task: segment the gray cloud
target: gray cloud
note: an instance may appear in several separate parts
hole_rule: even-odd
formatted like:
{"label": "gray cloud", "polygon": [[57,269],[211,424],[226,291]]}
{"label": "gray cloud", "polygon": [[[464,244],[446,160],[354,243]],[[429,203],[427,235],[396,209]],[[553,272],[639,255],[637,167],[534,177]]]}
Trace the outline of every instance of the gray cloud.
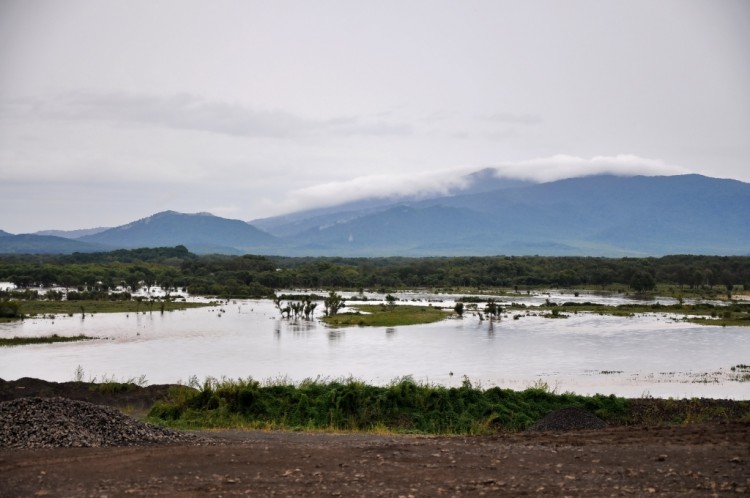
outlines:
{"label": "gray cloud", "polygon": [[380,136],[405,136],[412,135],[414,131],[412,126],[404,123],[395,122],[391,122],[381,119],[365,119],[358,117],[344,117],[325,120],[320,123],[320,128],[331,131],[337,134],[345,135]]}
{"label": "gray cloud", "polygon": [[540,116],[529,114],[518,114],[506,112],[499,112],[482,116],[481,117],[486,120],[492,122],[511,125],[536,125],[542,123],[542,119]]}
{"label": "gray cloud", "polygon": [[314,134],[337,136],[394,136],[411,134],[411,127],[402,123],[394,123],[383,120],[349,116],[324,119],[311,119],[280,110],[259,110],[241,104],[209,100],[190,94],[162,96],[116,92],[90,92],[79,91],[65,93],[53,99],[18,99],[5,105],[4,113],[17,117],[25,115],[37,116],[42,118],[77,121],[92,120],[120,124],[160,127],[174,129],[200,131],[243,137],[288,139]]}

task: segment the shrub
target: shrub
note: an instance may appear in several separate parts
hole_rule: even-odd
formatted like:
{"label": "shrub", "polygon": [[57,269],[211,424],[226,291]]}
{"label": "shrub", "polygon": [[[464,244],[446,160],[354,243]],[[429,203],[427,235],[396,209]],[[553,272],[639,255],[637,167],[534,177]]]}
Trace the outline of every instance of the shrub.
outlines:
{"label": "shrub", "polygon": [[19,301],[11,300],[5,301],[0,301],[0,318],[22,318],[23,316],[21,303]]}
{"label": "shrub", "polygon": [[418,383],[408,376],[383,387],[369,385],[354,379],[336,380],[329,382],[305,381],[297,385],[285,381],[262,385],[253,380],[207,380],[199,391],[186,388],[167,402],[155,405],[148,416],[156,421],[182,427],[227,427],[239,424],[264,428],[296,428],[350,430],[386,429],[399,432],[443,434],[469,434],[522,430],[549,413],[563,407],[577,407],[586,409],[605,419],[624,419],[627,408],[626,401],[612,396],[587,397],[570,394],[556,394],[541,385],[519,392],[495,387],[485,391],[465,379],[461,386],[451,388]]}

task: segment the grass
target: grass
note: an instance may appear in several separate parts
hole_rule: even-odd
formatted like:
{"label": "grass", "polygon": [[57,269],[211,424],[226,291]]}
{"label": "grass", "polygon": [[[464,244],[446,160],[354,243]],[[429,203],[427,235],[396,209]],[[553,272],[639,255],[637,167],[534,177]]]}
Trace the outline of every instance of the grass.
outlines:
{"label": "grass", "polygon": [[745,313],[740,315],[721,316],[716,318],[710,317],[695,317],[685,318],[688,322],[702,325],[725,326],[750,326],[750,314]]}
{"label": "grass", "polygon": [[605,315],[628,317],[638,314],[661,313],[673,315],[677,318],[681,317],[688,322],[704,325],[725,326],[750,326],[750,303],[735,303],[724,306],[716,306],[712,304],[685,304],[663,305],[658,303],[652,304],[626,304],[613,306],[587,302],[581,303],[566,302],[562,303],[550,303],[536,307],[512,304],[507,308],[513,310],[529,310],[533,309],[550,310],[553,315],[557,312],[557,316],[562,316],[562,313],[590,312]]}
{"label": "grass", "polygon": [[332,381],[308,380],[296,384],[284,379],[263,383],[250,379],[208,379],[200,386],[197,382],[173,387],[166,401],[155,403],[146,418],[149,422],[182,429],[240,428],[244,429],[285,430],[359,431],[383,433],[442,434],[478,435],[522,431],[553,411],[568,407],[577,407],[594,414],[611,425],[664,425],[715,422],[750,421],[750,401],[695,399],[656,399],[650,398],[628,399],[605,395],[584,396],[568,393],[559,394],[541,382],[521,392],[494,387],[484,390],[465,379],[460,387],[448,387],[418,383],[406,376],[386,386],[373,386],[352,378]]}
{"label": "grass", "polygon": [[727,422],[750,422],[750,401],[735,401],[708,399],[673,399],[639,399],[629,400],[629,418],[633,424],[650,426],[667,425],[673,424],[678,425],[696,423]]}
{"label": "grass", "polygon": [[73,336],[60,336],[56,335],[37,337],[24,337],[0,338],[0,347],[7,347],[28,345],[56,343],[61,342],[71,342],[91,340],[98,339],[96,338],[83,335]]}
{"label": "grass", "polygon": [[135,392],[139,387],[143,387],[148,383],[144,374],[138,378],[132,378],[120,381],[116,380],[114,377],[110,378],[104,377],[101,382],[93,384],[90,388],[91,391],[110,395],[128,392]]}
{"label": "grass", "polygon": [[450,312],[429,306],[397,305],[390,308],[384,305],[358,305],[353,308],[357,311],[350,313],[340,313],[336,315],[322,318],[322,320],[329,325],[344,326],[356,325],[361,326],[373,326],[386,327],[433,323],[444,319],[449,316]]}
{"label": "grass", "polygon": [[161,312],[163,306],[163,311],[171,311],[199,307],[209,306],[209,303],[182,302],[168,301],[158,301],[152,302],[148,301],[138,302],[134,300],[126,301],[105,301],[101,300],[71,301],[59,301],[31,300],[22,302],[22,312],[27,316],[63,314],[71,315],[76,314],[137,312]]}
{"label": "grass", "polygon": [[741,364],[734,366],[730,369],[732,373],[730,376],[731,379],[740,382],[750,382],[750,365],[744,364]]}
{"label": "grass", "polygon": [[368,431],[427,434],[485,434],[523,430],[551,412],[564,407],[581,407],[608,421],[622,423],[627,415],[625,399],[612,396],[581,396],[573,394],[555,394],[543,386],[520,391],[496,388],[484,390],[465,380],[461,387],[453,388],[417,383],[407,377],[382,387],[369,385],[354,379],[327,381],[310,380],[297,384],[286,382],[262,384],[251,379],[229,380],[208,379],[198,390],[183,385],[173,389],[168,400],[154,405],[148,416],[148,421],[183,429],[197,429],[238,427],[259,429]]}

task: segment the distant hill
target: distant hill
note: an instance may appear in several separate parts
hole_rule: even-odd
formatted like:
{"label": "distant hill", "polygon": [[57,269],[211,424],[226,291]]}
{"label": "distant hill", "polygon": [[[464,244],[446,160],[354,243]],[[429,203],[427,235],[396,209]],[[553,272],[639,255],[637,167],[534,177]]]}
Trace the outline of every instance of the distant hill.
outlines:
{"label": "distant hill", "polygon": [[71,239],[76,239],[84,236],[91,235],[107,230],[112,227],[99,227],[97,228],[88,229],[68,230],[46,230],[40,231],[33,233],[36,235],[47,235],[66,238]]}
{"label": "distant hill", "polygon": [[95,234],[82,237],[76,240],[107,245],[118,248],[161,247],[170,247],[183,244],[193,253],[220,253],[227,254],[264,253],[273,252],[283,245],[278,239],[242,221],[223,218],[206,213],[186,214],[169,211],[165,211],[129,224],[109,229]]}
{"label": "distant hill", "polygon": [[2,230],[0,230],[0,237],[9,236],[13,235],[9,233]]}
{"label": "distant hill", "polygon": [[623,177],[600,175],[504,189],[428,199],[383,209],[358,216],[346,210],[338,223],[315,226],[287,237],[294,241],[292,254],[351,255],[475,255],[508,254],[634,256],[674,254],[746,254],[750,248],[750,184],[695,175],[660,177]]}
{"label": "distant hill", "polygon": [[369,256],[514,255],[652,256],[675,254],[741,255],[750,253],[750,183],[692,175],[658,177],[623,177],[604,175],[576,178],[539,184],[505,182],[484,171],[477,173],[472,187],[455,194],[427,199],[403,199],[391,204],[381,199],[352,202],[324,209],[304,211],[256,222],[277,236],[242,221],[222,218],[205,213],[185,214],[169,211],[73,240],[55,237],[43,244],[41,238],[24,240],[10,235],[0,236],[0,252],[54,252],[91,251],[59,245],[63,241],[115,248],[166,247],[184,245],[193,253],[268,254],[295,256]]}
{"label": "distant hill", "polygon": [[0,235],[0,254],[71,254],[75,252],[88,252],[107,251],[113,249],[106,245],[84,242],[60,237],[30,234],[12,235],[6,233],[4,236]]}
{"label": "distant hill", "polygon": [[720,254],[743,254],[750,248],[750,184],[737,181],[711,178],[698,175],[687,175],[663,177],[621,177],[602,175],[564,180],[504,191],[440,199],[440,205],[469,209],[485,216],[501,217],[506,223],[506,231],[512,232],[519,240],[562,243],[579,248],[579,254],[597,254],[596,248],[604,249],[603,255],[613,254],[658,255],[681,253]]}

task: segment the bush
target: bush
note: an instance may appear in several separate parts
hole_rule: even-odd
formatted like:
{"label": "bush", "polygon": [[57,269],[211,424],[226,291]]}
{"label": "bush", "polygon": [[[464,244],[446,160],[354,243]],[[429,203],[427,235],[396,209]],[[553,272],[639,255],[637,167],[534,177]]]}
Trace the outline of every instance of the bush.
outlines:
{"label": "bush", "polygon": [[19,301],[11,300],[5,301],[0,301],[0,318],[22,318],[23,316],[21,303]]}
{"label": "bush", "polygon": [[228,427],[238,425],[266,428],[296,428],[350,430],[371,430],[383,428],[399,432],[442,434],[473,434],[523,430],[551,412],[566,407],[578,407],[591,411],[606,420],[623,420],[628,409],[626,401],[612,396],[587,397],[570,394],[556,394],[541,386],[519,392],[495,387],[484,391],[465,380],[461,387],[453,388],[421,384],[406,376],[384,387],[368,385],[354,379],[339,380],[328,382],[306,381],[298,385],[278,383],[263,386],[251,379],[239,380],[206,381],[201,390],[191,391],[185,390],[168,402],[156,405],[149,415],[155,421],[183,427]]}

